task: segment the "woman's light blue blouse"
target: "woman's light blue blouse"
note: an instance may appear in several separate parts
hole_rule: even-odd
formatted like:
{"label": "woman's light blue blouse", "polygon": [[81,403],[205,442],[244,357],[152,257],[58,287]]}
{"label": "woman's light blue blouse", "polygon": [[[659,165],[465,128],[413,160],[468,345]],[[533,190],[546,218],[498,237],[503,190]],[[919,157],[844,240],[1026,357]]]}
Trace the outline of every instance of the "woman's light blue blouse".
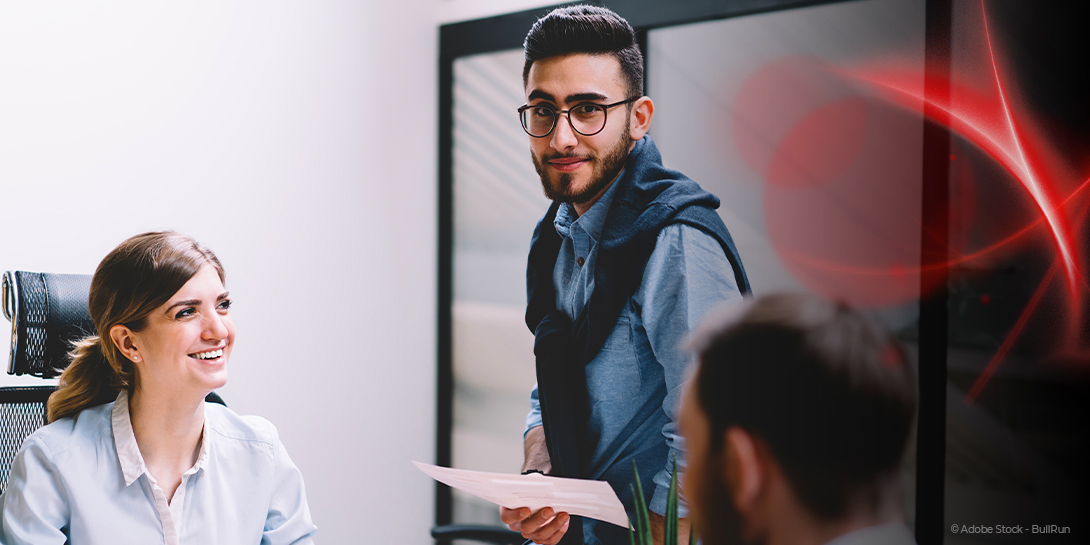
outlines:
{"label": "woman's light blue blouse", "polygon": [[281,444],[275,426],[260,417],[238,415],[223,406],[210,403],[205,406],[205,428],[198,462],[189,470],[169,504],[140,457],[129,419],[127,396],[123,391],[116,402],[90,408],[41,428],[25,440],[13,463],[7,490],[0,497],[0,543],[8,545],[33,544],[37,545],[140,544],[311,544],[316,528],[311,520],[302,477]]}

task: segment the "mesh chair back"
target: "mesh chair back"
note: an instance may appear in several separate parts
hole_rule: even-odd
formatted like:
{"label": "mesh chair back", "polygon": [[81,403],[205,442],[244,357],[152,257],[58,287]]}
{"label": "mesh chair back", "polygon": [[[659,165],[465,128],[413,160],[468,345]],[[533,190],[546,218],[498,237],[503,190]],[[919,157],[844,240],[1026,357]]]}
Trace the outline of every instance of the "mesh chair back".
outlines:
{"label": "mesh chair back", "polygon": [[46,401],[54,389],[51,385],[40,387],[8,387],[0,388],[0,494],[6,489],[11,465],[24,439],[45,424]]}
{"label": "mesh chair back", "polygon": [[4,274],[3,283],[4,315],[12,322],[12,341],[8,373],[18,375],[29,374],[45,378],[57,377],[70,361],[68,354],[74,342],[96,332],[88,311],[88,298],[92,275],[37,273],[21,271],[11,271]]}

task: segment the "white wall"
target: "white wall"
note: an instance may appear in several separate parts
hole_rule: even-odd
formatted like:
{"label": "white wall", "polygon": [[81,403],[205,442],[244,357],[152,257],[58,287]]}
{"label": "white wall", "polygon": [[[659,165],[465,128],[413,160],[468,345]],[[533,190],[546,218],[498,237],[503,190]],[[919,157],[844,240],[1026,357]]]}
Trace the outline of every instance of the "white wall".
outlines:
{"label": "white wall", "polygon": [[440,0],[283,2],[220,0],[177,3],[143,2],[4,2],[0,9],[0,269],[87,273],[122,239],[145,230],[170,228],[189,233],[216,251],[227,268],[238,339],[224,396],[235,411],[263,415],[278,425],[285,445],[304,474],[321,543],[424,544],[433,515],[433,483],[410,465],[410,460],[434,460],[436,226],[436,56]]}

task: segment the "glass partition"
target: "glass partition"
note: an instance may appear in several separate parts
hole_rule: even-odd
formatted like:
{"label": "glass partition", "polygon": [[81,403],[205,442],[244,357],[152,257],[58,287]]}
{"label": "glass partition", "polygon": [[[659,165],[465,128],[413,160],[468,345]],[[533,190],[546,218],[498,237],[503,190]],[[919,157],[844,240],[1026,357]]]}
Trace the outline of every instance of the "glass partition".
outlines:
{"label": "glass partition", "polygon": [[[452,465],[462,469],[518,473],[522,462],[522,433],[529,406],[529,393],[535,382],[533,339],[524,322],[526,258],[533,229],[548,207],[530,159],[527,137],[520,126],[516,109],[524,103],[521,79],[523,57],[521,49],[459,58],[454,64],[453,245],[452,357],[453,383]],[[500,524],[497,508],[492,504],[454,490],[452,519],[457,523]]]}
{"label": "glass partition", "polygon": [[[648,32],[648,94],[657,105],[650,133],[662,152],[666,166],[680,170],[722,199],[720,214],[735,239],[756,294],[780,290],[805,290],[849,302],[877,315],[888,326],[912,344],[919,313],[920,281],[920,231],[923,125],[920,115],[882,100],[861,77],[880,61],[896,58],[900,68],[922,80],[924,56],[924,4],[913,1],[843,3],[664,28]],[[906,514],[911,526],[914,506],[914,459],[906,461]]]}

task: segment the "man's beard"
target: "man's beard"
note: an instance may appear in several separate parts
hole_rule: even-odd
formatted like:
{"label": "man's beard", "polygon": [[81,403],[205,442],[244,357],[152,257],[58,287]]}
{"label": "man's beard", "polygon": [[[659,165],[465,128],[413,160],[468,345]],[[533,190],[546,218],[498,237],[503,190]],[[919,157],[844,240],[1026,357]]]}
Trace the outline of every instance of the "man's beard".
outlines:
{"label": "man's beard", "polygon": [[533,164],[540,177],[545,196],[552,201],[583,204],[596,197],[604,188],[610,184],[625,165],[632,141],[630,135],[627,119],[625,128],[615,144],[603,157],[579,156],[593,161],[597,159],[588,184],[578,192],[573,192],[572,175],[568,173],[552,173],[557,175],[556,180],[550,180],[545,163],[549,160],[573,156],[559,154],[551,155],[539,159],[531,150]]}
{"label": "man's beard", "polygon": [[690,499],[691,503],[700,505],[699,510],[695,506],[690,508],[690,515],[694,517],[694,527],[697,527],[700,540],[703,545],[760,545],[764,543],[764,539],[746,540],[743,535],[742,518],[734,502],[731,490],[724,484],[728,482],[723,474],[721,464],[712,463],[707,474],[699,477],[705,484],[702,488],[701,497]]}

